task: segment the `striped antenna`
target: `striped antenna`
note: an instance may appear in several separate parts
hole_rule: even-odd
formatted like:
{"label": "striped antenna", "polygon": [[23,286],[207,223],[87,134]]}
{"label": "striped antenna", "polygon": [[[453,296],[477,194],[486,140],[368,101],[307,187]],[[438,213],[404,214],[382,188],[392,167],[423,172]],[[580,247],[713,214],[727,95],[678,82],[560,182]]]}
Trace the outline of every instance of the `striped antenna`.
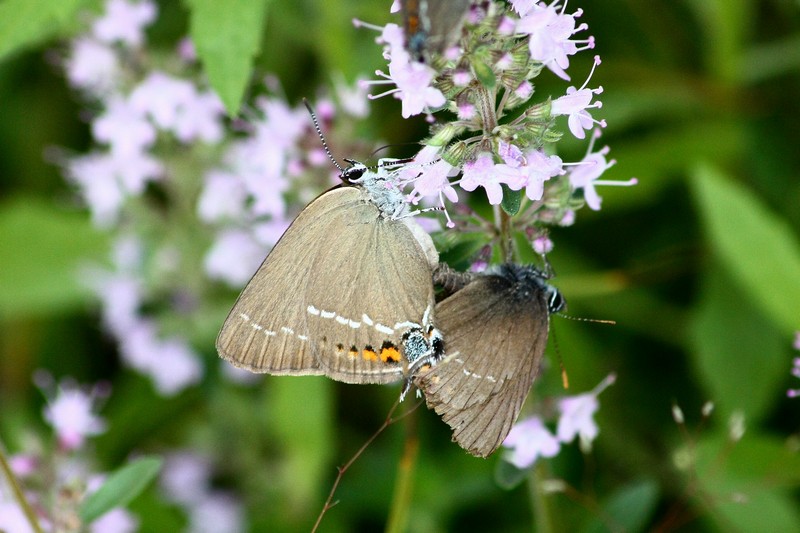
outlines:
{"label": "striped antenna", "polygon": [[329,158],[340,172],[344,173],[345,169],[340,166],[333,156],[327,144],[318,121],[318,119],[313,109],[307,99],[303,97],[303,102],[310,114],[314,125],[314,127],[319,136],[324,149],[326,153]]}

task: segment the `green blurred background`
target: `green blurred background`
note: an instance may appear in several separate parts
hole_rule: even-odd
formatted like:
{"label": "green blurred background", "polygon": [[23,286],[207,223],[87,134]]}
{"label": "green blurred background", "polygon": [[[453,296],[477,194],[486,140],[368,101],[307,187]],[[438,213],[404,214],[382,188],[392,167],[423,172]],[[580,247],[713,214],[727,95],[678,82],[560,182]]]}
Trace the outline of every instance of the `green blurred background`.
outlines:
{"label": "green blurred background", "polygon": [[[599,435],[590,454],[568,445],[555,460],[540,462],[527,481],[508,491],[495,483],[500,454],[485,460],[470,457],[451,442],[446,426],[423,407],[385,431],[345,475],[335,496],[339,503],[325,515],[321,531],[374,531],[393,520],[408,531],[799,531],[800,401],[786,398],[786,390],[800,385],[790,374],[794,333],[800,327],[800,4],[794,0],[574,0],[569,10],[581,7],[603,61],[591,83],[604,86],[602,117],[609,122],[602,139],[618,162],[603,179],[640,179],[636,188],[600,188],[603,210],[579,212],[576,225],[552,232],[556,248],[549,256],[573,316],[615,320],[616,327],[552,318],[552,328],[574,393],[588,391],[612,371],[618,382],[600,396]],[[108,238],[94,230],[57,167],[46,160],[53,146],[84,153],[91,141],[81,106],[53,62],[53,50],[78,27],[72,19],[44,26],[39,37],[17,47],[13,29],[0,21],[0,324],[0,436],[10,452],[20,451],[30,428],[47,433],[40,413],[45,401],[30,377],[38,367],[85,382],[111,380],[114,392],[100,414],[109,421],[109,431],[93,440],[101,469],[114,469],[132,452],[160,453],[182,446],[214,456],[218,483],[244,499],[252,532],[309,530],[341,466],[380,425],[398,392],[392,388],[344,385],[319,378],[266,378],[255,388],[234,387],[212,374],[201,385],[169,400],[156,395],[148,381],[121,366],[113,344],[100,329],[97,303],[75,278],[76,265],[107,254]],[[352,17],[385,24],[389,1],[272,1],[254,72],[277,74],[291,102],[314,94],[339,71],[349,80],[382,67],[373,32],[352,29]],[[427,129],[423,119],[402,121],[397,100],[382,99],[359,130],[364,137],[400,143],[418,140]],[[145,531],[180,530],[185,519],[152,488],[131,504]],[[159,2],[160,18],[147,34],[153,43],[173,43],[187,32],[190,2]],[[740,442],[728,441],[728,423],[734,412],[744,412],[747,431]],[[591,66],[591,52],[577,55],[570,70],[577,86]],[[564,84],[543,74],[536,94],[562,94]],[[535,391],[561,394],[558,372],[550,371]],[[569,483],[568,491],[542,495],[543,480],[556,478]],[[563,160],[580,160],[585,143],[561,144]],[[195,345],[212,367],[214,330]],[[687,427],[678,427],[670,412],[674,403],[684,410]],[[711,400],[716,408],[709,420],[701,421],[700,407]],[[550,341],[550,368],[558,366]]]}

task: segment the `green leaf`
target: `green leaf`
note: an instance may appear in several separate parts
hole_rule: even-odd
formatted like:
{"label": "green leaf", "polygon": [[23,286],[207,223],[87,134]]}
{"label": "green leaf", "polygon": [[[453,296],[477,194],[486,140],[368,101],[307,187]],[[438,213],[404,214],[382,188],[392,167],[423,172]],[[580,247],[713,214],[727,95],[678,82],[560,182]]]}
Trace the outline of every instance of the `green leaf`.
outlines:
{"label": "green leaf", "polygon": [[800,328],[800,315],[798,305],[800,301],[800,248],[797,240],[787,223],[761,203],[754,194],[712,168],[704,166],[694,171],[692,182],[695,198],[704,221],[710,244],[722,263],[763,312],[780,326],[787,337]]}
{"label": "green leaf", "polygon": [[223,2],[216,0],[185,0],[191,9],[190,34],[211,85],[217,92],[230,115],[235,115],[238,111],[251,75],[252,61],[259,51],[262,34],[266,18],[266,8],[270,0],[230,0]]}
{"label": "green leaf", "polygon": [[734,410],[742,410],[750,418],[760,419],[766,415],[780,395],[779,390],[786,377],[787,363],[785,355],[788,344],[776,329],[750,301],[746,299],[724,270],[710,268],[706,277],[697,313],[692,324],[691,332],[695,350],[693,362],[708,391],[710,399],[715,402],[726,417]]}
{"label": "green leaf", "polygon": [[790,493],[796,487],[800,466],[797,455],[778,439],[771,439],[747,432],[741,441],[732,444],[725,433],[708,436],[699,443],[696,450],[697,462],[695,477],[700,489],[695,500],[703,515],[709,516],[719,530],[786,532],[795,532],[800,521],[800,513]]}
{"label": "green leaf", "polygon": [[511,490],[523,482],[530,474],[530,469],[520,469],[507,461],[502,459],[497,461],[494,472],[494,478],[496,483],[502,488],[506,490]]}
{"label": "green leaf", "polygon": [[522,191],[513,191],[505,185],[502,186],[503,192],[503,197],[501,202],[501,206],[504,211],[511,216],[516,215],[519,211],[521,203]]}
{"label": "green leaf", "polygon": [[476,76],[483,86],[491,90],[496,84],[496,78],[494,73],[489,65],[476,59],[473,66]]}
{"label": "green leaf", "polygon": [[103,485],[95,492],[90,495],[80,506],[79,513],[81,520],[85,523],[89,523],[116,507],[123,507],[139,495],[160,471],[162,464],[162,459],[157,457],[142,457],[130,463],[110,474]]}
{"label": "green leaf", "polygon": [[609,522],[614,525],[612,531],[644,531],[654,513],[659,500],[659,488],[657,483],[651,480],[646,480],[625,486],[613,493],[602,506],[603,510],[604,522],[595,517],[584,531],[585,533],[604,532],[609,530]]}
{"label": "green leaf", "polygon": [[18,314],[50,314],[85,302],[90,293],[80,280],[80,268],[100,260],[107,248],[107,236],[94,229],[85,213],[61,210],[49,202],[38,199],[20,197],[0,204],[0,254],[3,263],[0,269],[0,309]]}
{"label": "green leaf", "polygon": [[0,60],[20,49],[29,46],[56,35],[75,20],[77,11],[89,2],[85,0],[6,0],[0,4]]}

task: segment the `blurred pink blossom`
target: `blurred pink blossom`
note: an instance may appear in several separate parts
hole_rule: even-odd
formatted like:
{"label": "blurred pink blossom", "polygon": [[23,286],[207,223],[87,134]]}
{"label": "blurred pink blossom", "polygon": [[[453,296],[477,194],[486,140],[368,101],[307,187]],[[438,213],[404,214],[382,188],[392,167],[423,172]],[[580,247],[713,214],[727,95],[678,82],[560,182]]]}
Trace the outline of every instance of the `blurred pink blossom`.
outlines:
{"label": "blurred pink blossom", "polygon": [[110,94],[117,86],[120,79],[120,67],[114,50],[107,45],[87,37],[82,37],[73,41],[69,52],[64,62],[66,77],[72,86],[98,96],[104,96]]}
{"label": "blurred pink blossom", "polygon": [[596,388],[589,392],[561,399],[558,404],[561,415],[558,422],[557,432],[558,440],[564,443],[570,442],[578,435],[582,443],[589,444],[598,436],[599,429],[593,418],[599,407],[598,395],[617,380],[615,374],[609,374]]}
{"label": "blurred pink blossom", "polygon": [[504,441],[503,446],[512,450],[507,457],[508,461],[520,469],[528,468],[540,457],[554,457],[560,450],[560,443],[544,425],[539,417],[534,416],[515,425],[511,430]]}
{"label": "blurred pink blossom", "polygon": [[106,5],[106,10],[103,16],[95,21],[92,29],[94,36],[102,42],[111,43],[119,42],[135,48],[143,43],[144,38],[143,34],[144,28],[155,20],[157,13],[157,5],[149,0],[143,0],[136,2],[131,2],[124,0],[109,0]]}
{"label": "blurred pink blossom", "polygon": [[64,449],[73,450],[83,447],[86,437],[97,435],[105,431],[105,422],[94,413],[94,403],[92,397],[87,393],[70,384],[59,387],[57,395],[44,409],[44,418],[55,430],[59,443]]}
{"label": "blurred pink blossom", "polygon": [[266,255],[265,247],[256,241],[250,232],[237,229],[227,229],[220,234],[206,255],[204,262],[204,267],[207,274],[211,279],[217,279],[225,282],[234,287],[241,287],[250,279]]}

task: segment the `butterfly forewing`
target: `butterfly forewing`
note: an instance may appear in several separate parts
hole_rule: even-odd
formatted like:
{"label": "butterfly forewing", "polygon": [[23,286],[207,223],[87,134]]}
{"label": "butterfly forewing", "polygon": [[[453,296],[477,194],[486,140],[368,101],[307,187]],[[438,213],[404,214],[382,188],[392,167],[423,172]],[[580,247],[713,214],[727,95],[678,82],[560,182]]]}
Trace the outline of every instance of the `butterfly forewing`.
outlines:
{"label": "butterfly forewing", "polygon": [[359,191],[342,188],[329,191],[319,197],[303,210],[283,235],[242,292],[220,331],[216,344],[219,354],[234,365],[254,372],[295,375],[322,374],[313,354],[313,341],[306,335],[303,297],[316,257],[321,251],[315,239],[326,232],[331,221],[339,217],[339,197],[343,194],[357,197]]}

